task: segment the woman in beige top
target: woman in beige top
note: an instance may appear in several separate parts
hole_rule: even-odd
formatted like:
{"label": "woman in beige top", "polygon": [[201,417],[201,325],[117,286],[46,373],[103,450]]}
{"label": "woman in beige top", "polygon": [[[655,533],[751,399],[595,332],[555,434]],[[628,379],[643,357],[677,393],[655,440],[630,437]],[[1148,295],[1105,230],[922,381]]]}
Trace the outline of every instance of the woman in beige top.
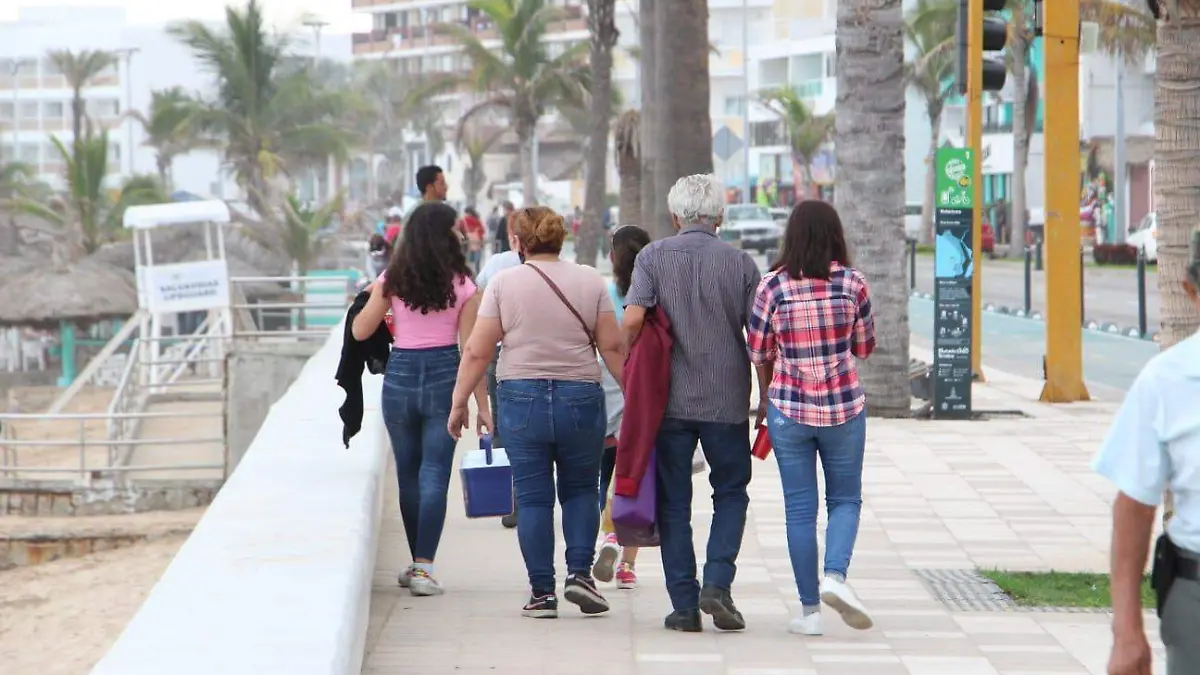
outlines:
{"label": "woman in beige top", "polygon": [[464,351],[453,396],[448,431],[456,438],[468,421],[467,401],[486,371],[498,341],[503,345],[497,369],[498,428],[513,470],[517,507],[518,537],[533,593],[522,614],[535,618],[556,618],[558,605],[553,561],[555,478],[562,517],[568,575],[563,596],[588,615],[608,611],[608,603],[598,592],[591,576],[600,517],[598,483],[607,420],[597,349],[610,373],[619,381],[623,362],[620,333],[604,279],[595,269],[559,259],[566,232],[563,218],[548,207],[531,207],[516,212],[512,223],[523,264],[500,272],[488,283],[479,310],[478,319]]}

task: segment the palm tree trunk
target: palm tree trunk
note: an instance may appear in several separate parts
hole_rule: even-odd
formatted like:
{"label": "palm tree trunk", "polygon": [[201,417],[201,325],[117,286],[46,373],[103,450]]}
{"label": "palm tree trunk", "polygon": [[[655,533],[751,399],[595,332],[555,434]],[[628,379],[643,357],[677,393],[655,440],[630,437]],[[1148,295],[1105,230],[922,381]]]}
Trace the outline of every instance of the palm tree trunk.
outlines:
{"label": "palm tree trunk", "polygon": [[582,224],[576,244],[576,263],[595,266],[602,229],[603,210],[605,206],[609,128],[612,115],[612,50],[618,36],[615,24],[615,0],[589,0],[588,22],[590,31],[591,103],[589,135],[586,162],[585,205]]}
{"label": "palm tree trunk", "polygon": [[838,179],[836,201],[855,263],[871,284],[872,306],[875,311],[876,350],[871,359],[860,364],[862,381],[872,415],[903,416],[910,415],[909,362],[909,326],[903,219],[904,209],[904,137],[905,87],[901,0],[842,0],[837,7],[838,58],[835,144],[838,157]]}
{"label": "palm tree trunk", "polygon": [[[641,89],[640,141],[641,153],[639,160],[641,164],[640,209],[639,224],[657,239],[671,235],[671,228],[657,220],[657,201],[665,201],[665,194],[659,194],[656,172],[658,168],[659,138],[654,132],[660,116],[661,102],[657,88],[657,54],[656,5],[660,0],[639,0],[639,36],[642,49],[640,61]],[[634,222],[631,218],[625,217],[626,222]]]}
{"label": "palm tree trunk", "polygon": [[1171,17],[1170,22],[1160,22],[1158,28],[1158,59],[1155,96],[1155,158],[1154,201],[1158,219],[1158,288],[1162,305],[1161,349],[1166,349],[1195,334],[1200,326],[1200,318],[1182,289],[1188,263],[1190,238],[1200,206],[1200,174],[1196,173],[1194,158],[1200,151],[1200,130],[1195,125],[1194,111],[1200,107],[1200,62],[1194,58],[1194,45],[1200,44],[1200,18],[1190,11],[1191,17]]}
{"label": "palm tree trunk", "polygon": [[172,188],[170,181],[169,171],[171,160],[160,151],[156,156],[156,166],[160,183],[168,195],[172,192]]}
{"label": "palm tree trunk", "polygon": [[918,239],[921,244],[932,244],[934,233],[934,209],[936,185],[936,153],[939,141],[941,114],[939,110],[936,114],[930,111],[930,144],[927,162],[922,208],[922,224]]}
{"label": "palm tree trunk", "polygon": [[640,217],[642,210],[642,202],[641,187],[644,182],[641,175],[641,158],[630,150],[619,154],[618,171],[620,180],[619,195],[619,206],[622,223],[613,223],[616,225],[635,222],[634,219]]}
{"label": "palm tree trunk", "polygon": [[664,141],[665,158],[659,191],[664,192],[681,176],[713,173],[710,101],[708,13],[706,0],[657,0],[656,13],[659,43],[657,49],[659,82],[666,86],[658,88],[663,99],[663,114],[659,119],[659,135]]}
{"label": "palm tree trunk", "polygon": [[531,120],[518,116],[516,127],[519,150],[519,165],[523,191],[524,207],[536,205],[538,201],[535,191],[535,185],[533,161],[533,137],[536,120]]}
{"label": "palm tree trunk", "polygon": [[[1025,111],[1027,96],[1027,73],[1026,62],[1028,46],[1023,43],[1019,34],[1015,34],[1010,38],[1013,82],[1012,121],[1012,134],[1014,146],[1013,169],[1011,185],[1011,203],[1009,256],[1014,256],[1024,251],[1027,223],[1027,200],[1026,179],[1029,149],[1029,136]],[[1024,10],[1020,1],[1012,4],[1013,25],[1022,25]]]}
{"label": "palm tree trunk", "polygon": [[84,101],[81,88],[76,88],[73,93],[72,104],[73,144],[78,143],[82,140],[83,121],[85,116]]}

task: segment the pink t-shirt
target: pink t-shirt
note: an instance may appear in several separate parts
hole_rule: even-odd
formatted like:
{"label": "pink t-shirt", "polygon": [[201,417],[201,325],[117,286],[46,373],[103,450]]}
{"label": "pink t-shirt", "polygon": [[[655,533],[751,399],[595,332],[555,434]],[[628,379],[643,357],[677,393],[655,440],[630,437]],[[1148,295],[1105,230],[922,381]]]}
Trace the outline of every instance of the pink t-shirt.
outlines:
{"label": "pink t-shirt", "polygon": [[[406,306],[400,298],[394,296],[390,298],[393,320],[394,347],[404,349],[421,349],[458,345],[458,323],[461,312],[466,303],[476,293],[476,284],[469,278],[464,276],[459,278],[455,286],[456,300],[455,304],[445,310],[423,314]],[[384,283],[386,272],[379,275],[376,283]]]}

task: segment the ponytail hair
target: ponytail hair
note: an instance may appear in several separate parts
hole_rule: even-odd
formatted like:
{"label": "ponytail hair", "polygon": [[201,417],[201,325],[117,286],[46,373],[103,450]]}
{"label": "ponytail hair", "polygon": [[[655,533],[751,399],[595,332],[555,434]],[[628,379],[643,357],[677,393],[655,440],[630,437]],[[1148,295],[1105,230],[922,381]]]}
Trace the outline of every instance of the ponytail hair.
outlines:
{"label": "ponytail hair", "polygon": [[617,289],[622,297],[627,294],[631,285],[636,256],[651,240],[648,232],[636,225],[627,225],[616,228],[612,235],[613,272]]}

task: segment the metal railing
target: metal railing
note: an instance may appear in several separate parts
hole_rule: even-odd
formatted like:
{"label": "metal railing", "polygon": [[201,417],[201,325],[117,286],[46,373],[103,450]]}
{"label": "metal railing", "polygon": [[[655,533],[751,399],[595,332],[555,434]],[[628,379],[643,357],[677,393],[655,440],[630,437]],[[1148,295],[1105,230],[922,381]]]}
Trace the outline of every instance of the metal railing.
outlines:
{"label": "metal railing", "polygon": [[[306,327],[310,312],[331,312],[343,313],[355,293],[352,281],[344,277],[285,276],[232,278],[231,284],[278,284],[303,298],[309,285],[335,286],[321,300],[253,303],[235,301],[228,316],[211,315],[190,335],[151,335],[140,322],[147,318],[139,313],[130,319],[140,324],[120,337],[130,345],[112,400],[103,413],[0,413],[0,477],[27,480],[76,476],[83,484],[100,477],[124,482],[130,475],[155,471],[175,472],[226,471],[224,451],[219,453],[220,462],[186,461],[182,458],[152,464],[138,459],[140,448],[159,446],[225,446],[224,433],[161,434],[142,439],[150,419],[224,418],[225,357],[232,338],[287,341],[325,339],[329,334],[329,325]],[[213,411],[146,411],[155,396],[172,396],[170,400],[189,401],[187,389],[192,387],[202,393],[221,392],[220,408]],[[238,329],[232,315],[239,311],[260,313],[253,329]],[[262,320],[273,312],[283,313],[274,330]],[[24,431],[32,425],[43,426],[35,434]]]}

